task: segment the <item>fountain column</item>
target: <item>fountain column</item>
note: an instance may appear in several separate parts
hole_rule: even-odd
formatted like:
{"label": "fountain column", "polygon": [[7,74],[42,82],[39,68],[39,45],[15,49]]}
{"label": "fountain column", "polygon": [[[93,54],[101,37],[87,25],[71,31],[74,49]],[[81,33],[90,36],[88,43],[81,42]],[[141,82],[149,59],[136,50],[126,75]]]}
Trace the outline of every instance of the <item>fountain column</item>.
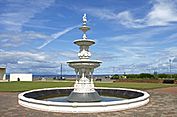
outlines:
{"label": "fountain column", "polygon": [[86,32],[91,29],[87,26],[87,20],[86,15],[85,13],[82,19],[83,25],[79,28],[83,33],[82,39],[75,40],[74,43],[80,47],[80,51],[78,53],[79,60],[72,60],[67,62],[69,66],[75,69],[76,75],[76,81],[74,85],[74,89],[68,97],[68,99],[67,100],[71,102],[92,102],[101,101],[101,99],[96,90],[95,92],[93,81],[93,74],[94,68],[96,68],[100,66],[101,61],[97,60],[90,60],[91,54],[89,51],[89,46],[95,44],[95,41],[87,38]]}

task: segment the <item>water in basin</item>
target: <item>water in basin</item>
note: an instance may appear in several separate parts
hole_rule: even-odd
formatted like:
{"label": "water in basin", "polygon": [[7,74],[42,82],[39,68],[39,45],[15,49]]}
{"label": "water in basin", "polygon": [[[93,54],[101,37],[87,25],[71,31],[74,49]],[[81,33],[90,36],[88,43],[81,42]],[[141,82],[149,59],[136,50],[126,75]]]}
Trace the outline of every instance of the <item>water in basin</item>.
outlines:
{"label": "water in basin", "polygon": [[[103,100],[100,102],[104,102],[117,101],[121,101],[127,99],[125,98],[114,97],[106,96],[101,96],[101,100]],[[43,99],[47,101],[58,102],[66,102],[71,103],[67,101],[67,97],[69,96],[63,96],[61,97],[54,97],[45,99]]]}

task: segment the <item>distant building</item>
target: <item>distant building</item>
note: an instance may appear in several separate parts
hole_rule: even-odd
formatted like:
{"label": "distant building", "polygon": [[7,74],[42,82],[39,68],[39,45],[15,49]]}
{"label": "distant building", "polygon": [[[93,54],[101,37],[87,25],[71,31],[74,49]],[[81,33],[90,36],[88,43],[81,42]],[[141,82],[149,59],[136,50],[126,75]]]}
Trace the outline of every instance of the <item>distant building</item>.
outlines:
{"label": "distant building", "polygon": [[30,73],[11,73],[10,76],[10,81],[32,81],[32,74]]}
{"label": "distant building", "polygon": [[0,67],[0,80],[6,80],[6,68],[4,67]]}

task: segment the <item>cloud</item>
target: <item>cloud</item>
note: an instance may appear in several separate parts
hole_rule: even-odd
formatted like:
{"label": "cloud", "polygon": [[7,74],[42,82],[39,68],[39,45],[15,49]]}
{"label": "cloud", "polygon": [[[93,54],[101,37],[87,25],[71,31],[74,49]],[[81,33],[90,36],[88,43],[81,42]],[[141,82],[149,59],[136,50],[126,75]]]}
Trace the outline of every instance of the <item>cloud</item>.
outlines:
{"label": "cloud", "polygon": [[152,26],[166,26],[171,24],[175,22],[177,22],[177,2],[172,0],[154,0],[152,3],[151,1],[152,7],[148,13],[142,18],[138,19],[131,11],[128,11],[128,10],[116,13],[114,10],[104,9],[91,8],[83,9],[83,11],[87,12],[92,15],[100,18],[101,19],[108,20],[119,23],[127,27],[132,28],[142,28]]}
{"label": "cloud", "polygon": [[145,17],[141,19],[136,19],[130,11],[125,11],[118,13],[117,18],[121,24],[126,26],[128,27],[141,28],[149,26],[166,26],[171,24],[172,23],[177,22],[177,2],[170,0],[156,0],[152,2],[152,4],[153,6]]}
{"label": "cloud", "polygon": [[[136,54],[144,55],[146,57],[137,57],[137,60],[135,60],[133,64],[137,65],[136,66],[136,70],[137,68],[139,72],[143,72],[143,68],[144,70],[144,71],[153,73],[154,71],[158,71],[160,73],[169,73],[169,63],[170,65],[169,61],[171,58],[172,62],[172,68],[174,73],[176,68],[175,66],[177,65],[176,58],[177,60],[177,48],[175,47],[168,47],[164,49],[162,49],[158,51],[149,51],[149,53],[147,49],[143,50],[142,48],[138,48],[140,49],[139,51],[141,53],[137,53],[138,51],[136,50],[131,47],[129,49],[128,47],[128,52],[133,52],[129,54],[128,54],[130,58],[128,58],[132,60],[136,59],[134,57],[132,59],[132,56],[136,56]],[[129,63],[131,63],[130,60]],[[138,49],[137,47],[136,49]],[[126,61],[128,61],[127,59]],[[137,62],[138,60],[138,64]]]}
{"label": "cloud", "polygon": [[117,16],[115,13],[110,10],[106,9],[91,8],[90,8],[86,8],[88,9],[84,9],[82,10],[92,15],[97,16],[101,19],[111,20],[115,20]]}
{"label": "cloud", "polygon": [[[0,33],[0,43],[3,43],[0,46],[0,48],[16,48],[21,46],[21,47],[25,45],[29,45],[34,47],[35,48],[34,46],[38,46],[37,49],[41,49],[56,39],[60,37],[77,27],[79,26],[77,25],[75,26],[69,27],[65,29],[64,30],[50,35],[44,34],[40,32],[31,31],[17,32],[6,32]],[[31,45],[31,42],[35,42],[36,40],[38,43]],[[39,44],[44,43],[41,45]]]}
{"label": "cloud", "polygon": [[[51,53],[49,54],[45,53],[46,52],[42,52],[34,51],[36,52],[18,51],[0,51],[0,66],[7,66],[8,72],[12,73],[13,72],[28,72],[39,73],[43,71],[37,69],[53,69],[55,69],[55,71],[51,71],[56,73],[56,71],[60,65],[60,64],[62,61],[61,60],[59,61],[57,57],[59,55]],[[48,70],[48,74],[50,71]],[[52,56],[50,55],[51,54],[52,54]]]}
{"label": "cloud", "polygon": [[131,12],[129,11],[125,11],[118,13],[116,17],[116,21],[119,21],[117,22],[127,27],[140,28],[144,27],[146,25],[142,24],[144,23],[144,20],[142,19],[135,19],[135,18]]}
{"label": "cloud", "polygon": [[3,29],[4,30],[9,31],[13,31],[17,32],[21,31],[24,24],[26,23],[38,13],[42,12],[43,10],[47,8],[52,4],[54,3],[54,0],[48,0],[44,2],[43,0],[28,1],[24,0],[17,1],[11,0],[6,1],[8,2],[1,3],[3,4],[2,7],[5,7],[3,11],[0,14],[0,25]]}
{"label": "cloud", "polygon": [[66,61],[69,58],[77,57],[76,52],[74,57],[73,51],[49,52],[51,53],[36,51],[38,50],[28,51],[7,51],[3,50],[5,51],[0,51],[0,66],[7,66],[7,71],[8,73],[19,72],[31,72],[34,74],[56,74],[59,72],[59,68],[61,63],[63,64],[63,72],[67,74],[69,73],[73,73],[75,71],[68,67],[67,63],[66,65]]}
{"label": "cloud", "polygon": [[[98,59],[103,61],[103,65],[102,66],[98,71],[102,72],[105,71],[104,73],[113,73],[113,67],[116,67],[115,73],[124,73],[122,72],[131,73],[141,73],[143,72],[152,73],[155,71],[157,71],[159,73],[169,73],[169,59],[173,60],[172,61],[172,71],[175,72],[177,68],[177,67],[174,66],[177,66],[177,48],[174,46],[168,46],[163,48],[157,49],[155,47],[143,46],[138,46],[124,45],[120,45],[115,47],[112,45],[111,44],[112,47],[111,52],[107,51],[104,51],[104,53],[97,53],[96,57],[98,57],[100,58]],[[106,55],[107,57],[104,56]]]}
{"label": "cloud", "polygon": [[88,9],[83,9],[84,12],[86,12],[91,15],[98,17],[103,20],[107,20],[112,21],[115,23],[119,23],[126,26],[131,27],[139,27],[142,25],[136,24],[136,23],[134,18],[130,12],[128,11],[124,11],[117,13],[116,13],[112,10],[106,9],[90,8],[86,8]]}
{"label": "cloud", "polygon": [[33,61],[31,60],[38,61],[44,61],[46,59],[46,55],[43,53],[36,53],[28,52],[14,51],[4,51],[0,52],[0,57],[1,55],[0,59],[0,63],[2,64],[5,63],[3,64],[13,63],[11,64],[16,63],[18,63],[18,61],[23,60],[29,60]]}
{"label": "cloud", "polygon": [[27,45],[31,43],[31,41],[40,40],[49,40],[51,37],[45,34],[37,32],[31,31],[27,31],[25,32],[17,32],[13,33],[15,32],[11,33],[13,32],[0,33],[0,41],[2,44],[1,43],[0,48],[5,48],[18,47],[26,44]]}
{"label": "cloud", "polygon": [[[154,56],[150,53],[154,53],[159,50],[157,49],[160,47],[164,44],[166,44],[167,45],[169,40],[168,39],[169,35],[162,37],[159,38],[159,35],[163,34],[166,32],[174,30],[174,28],[164,27],[160,28],[154,28],[150,30],[148,29],[141,32],[132,33],[128,34],[124,34],[116,36],[108,37],[103,37],[104,40],[106,40],[106,42],[102,43],[102,46],[107,48],[108,49],[112,48],[112,52],[113,52],[118,56],[117,58],[126,61],[136,62],[138,60],[145,59],[142,61],[151,61]],[[107,43],[116,43],[114,44],[108,45]],[[130,57],[128,58],[127,57],[128,55]],[[119,44],[117,47],[117,43]],[[103,57],[104,59],[104,55],[103,53]],[[152,55],[153,57],[151,57]],[[121,54],[123,55],[120,55]],[[147,59],[148,58],[150,59]]]}
{"label": "cloud", "polygon": [[[93,55],[92,56],[93,60],[94,59],[100,60],[105,62],[103,63],[107,62],[118,61],[116,60],[120,57],[122,57],[117,54],[109,52],[103,51],[105,52],[92,52]],[[106,55],[106,56],[105,57],[105,55]]]}
{"label": "cloud", "polygon": [[[45,24],[40,22],[43,22],[43,20],[35,20],[34,24],[26,24],[28,23],[23,24],[23,27],[30,27],[38,29],[44,29],[55,30],[59,30],[59,28],[58,28],[47,26],[42,25]],[[18,31],[21,31],[22,24],[20,23],[15,23],[6,21],[5,25],[6,24],[7,24],[6,26],[8,27],[5,28],[11,27],[15,27],[19,28],[20,26],[20,30]],[[17,28],[13,29],[8,29],[8,31],[16,31],[17,33],[18,29],[17,32],[15,29]],[[39,22],[42,24],[40,25],[35,25],[35,22],[39,23]],[[9,25],[11,26],[8,26],[7,25]]]}
{"label": "cloud", "polygon": [[146,24],[146,25],[151,26],[165,26],[171,24],[169,23],[177,22],[177,2],[173,0],[155,0],[157,1],[153,2],[154,4],[151,10],[147,15],[145,18]]}
{"label": "cloud", "polygon": [[[164,49],[164,54],[165,52],[166,56],[172,58],[170,57],[177,56],[177,47],[175,47],[171,46],[171,47]],[[167,53],[168,53],[168,54],[167,55]]]}
{"label": "cloud", "polygon": [[177,68],[175,67],[177,64],[176,60],[177,58],[177,48],[175,47],[168,47],[164,49],[162,49],[159,51],[153,53],[150,55],[156,58],[152,61],[148,63],[150,64],[148,65],[151,69],[158,70],[158,72],[165,73],[169,73],[169,67],[170,63],[169,60],[172,60],[172,66],[174,72],[175,72],[174,70]]}
{"label": "cloud", "polygon": [[[33,1],[27,0],[20,0],[16,1],[12,0],[9,0],[1,2],[1,9],[2,9],[0,13],[0,25],[2,32],[1,30],[0,37],[0,42],[2,43],[0,46],[0,48],[15,48],[20,46],[27,45],[33,41],[39,39],[40,41],[36,44],[43,42],[40,40],[43,40],[45,41],[50,39],[50,36],[43,34],[39,32],[29,31],[23,31],[23,28],[28,26],[29,27],[41,28],[46,29],[52,29],[57,30],[56,28],[44,26],[40,26],[34,25],[29,23],[31,19],[33,21],[35,20],[33,19],[37,14],[42,12],[43,11],[47,8],[51,6],[55,1],[56,0],[48,0],[44,2],[43,0],[37,0]],[[32,46],[34,45],[29,45]]]}
{"label": "cloud", "polygon": [[[166,45],[172,42],[176,41],[177,34],[172,32],[177,29],[175,28],[177,27],[155,27],[157,28],[146,29],[140,32],[131,33],[125,34],[120,34],[116,36],[107,37],[103,37],[106,41],[110,42],[114,42],[123,43],[124,45],[135,46],[149,46],[147,47],[161,46],[162,44],[166,44]],[[166,32],[171,32],[167,34],[166,33]],[[163,37],[160,36],[163,34]]]}
{"label": "cloud", "polygon": [[129,34],[122,34],[121,36],[121,34],[117,36],[107,37],[104,38],[108,38],[110,42],[111,41],[117,41],[128,42],[133,40],[140,41],[142,40],[151,38],[155,35],[159,34],[160,31],[151,30],[145,31],[139,33]]}
{"label": "cloud", "polygon": [[53,41],[65,34],[77,27],[79,26],[77,25],[75,26],[69,27],[65,29],[64,30],[51,35],[51,39],[47,41],[43,44],[40,46],[36,48],[38,49],[42,49],[43,48]]}
{"label": "cloud", "polygon": [[80,25],[76,25],[76,26],[69,27],[65,29],[62,31],[49,35],[44,34],[39,32],[30,31],[20,32],[8,32],[0,33],[0,42],[4,44],[2,44],[1,43],[0,48],[4,48],[17,47],[27,45],[31,43],[32,42],[37,41],[41,43],[44,41],[46,41],[41,45],[36,45],[38,46],[37,49],[41,49],[46,46],[53,41],[67,33],[75,28],[79,26]]}
{"label": "cloud", "polygon": [[68,59],[76,59],[77,57],[77,52],[75,51],[59,51],[58,53],[59,55],[67,58]]}

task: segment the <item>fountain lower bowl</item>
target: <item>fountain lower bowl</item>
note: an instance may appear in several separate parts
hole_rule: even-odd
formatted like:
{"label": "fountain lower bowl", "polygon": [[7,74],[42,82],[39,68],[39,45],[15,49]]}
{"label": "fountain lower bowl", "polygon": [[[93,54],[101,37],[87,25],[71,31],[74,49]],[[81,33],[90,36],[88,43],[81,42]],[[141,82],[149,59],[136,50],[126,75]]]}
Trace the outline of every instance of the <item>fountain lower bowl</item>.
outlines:
{"label": "fountain lower bowl", "polygon": [[129,109],[134,108],[145,105],[149,102],[149,97],[150,95],[146,92],[138,90],[133,89],[119,88],[107,88],[99,87],[95,88],[96,90],[101,96],[106,95],[114,97],[125,97],[128,99],[116,101],[100,102],[91,102],[87,103],[81,102],[83,103],[72,102],[74,103],[68,102],[59,102],[43,100],[44,98],[48,98],[57,96],[64,96],[68,95],[72,92],[74,88],[72,87],[66,87],[64,88],[50,88],[33,90],[24,92],[19,94],[18,97],[18,103],[23,106],[29,108],[44,111],[54,112],[71,113],[87,113],[104,112],[117,111]]}
{"label": "fountain lower bowl", "polygon": [[91,69],[99,67],[101,62],[102,61],[94,60],[71,60],[66,62],[68,63],[70,67],[75,68],[93,68]]}

